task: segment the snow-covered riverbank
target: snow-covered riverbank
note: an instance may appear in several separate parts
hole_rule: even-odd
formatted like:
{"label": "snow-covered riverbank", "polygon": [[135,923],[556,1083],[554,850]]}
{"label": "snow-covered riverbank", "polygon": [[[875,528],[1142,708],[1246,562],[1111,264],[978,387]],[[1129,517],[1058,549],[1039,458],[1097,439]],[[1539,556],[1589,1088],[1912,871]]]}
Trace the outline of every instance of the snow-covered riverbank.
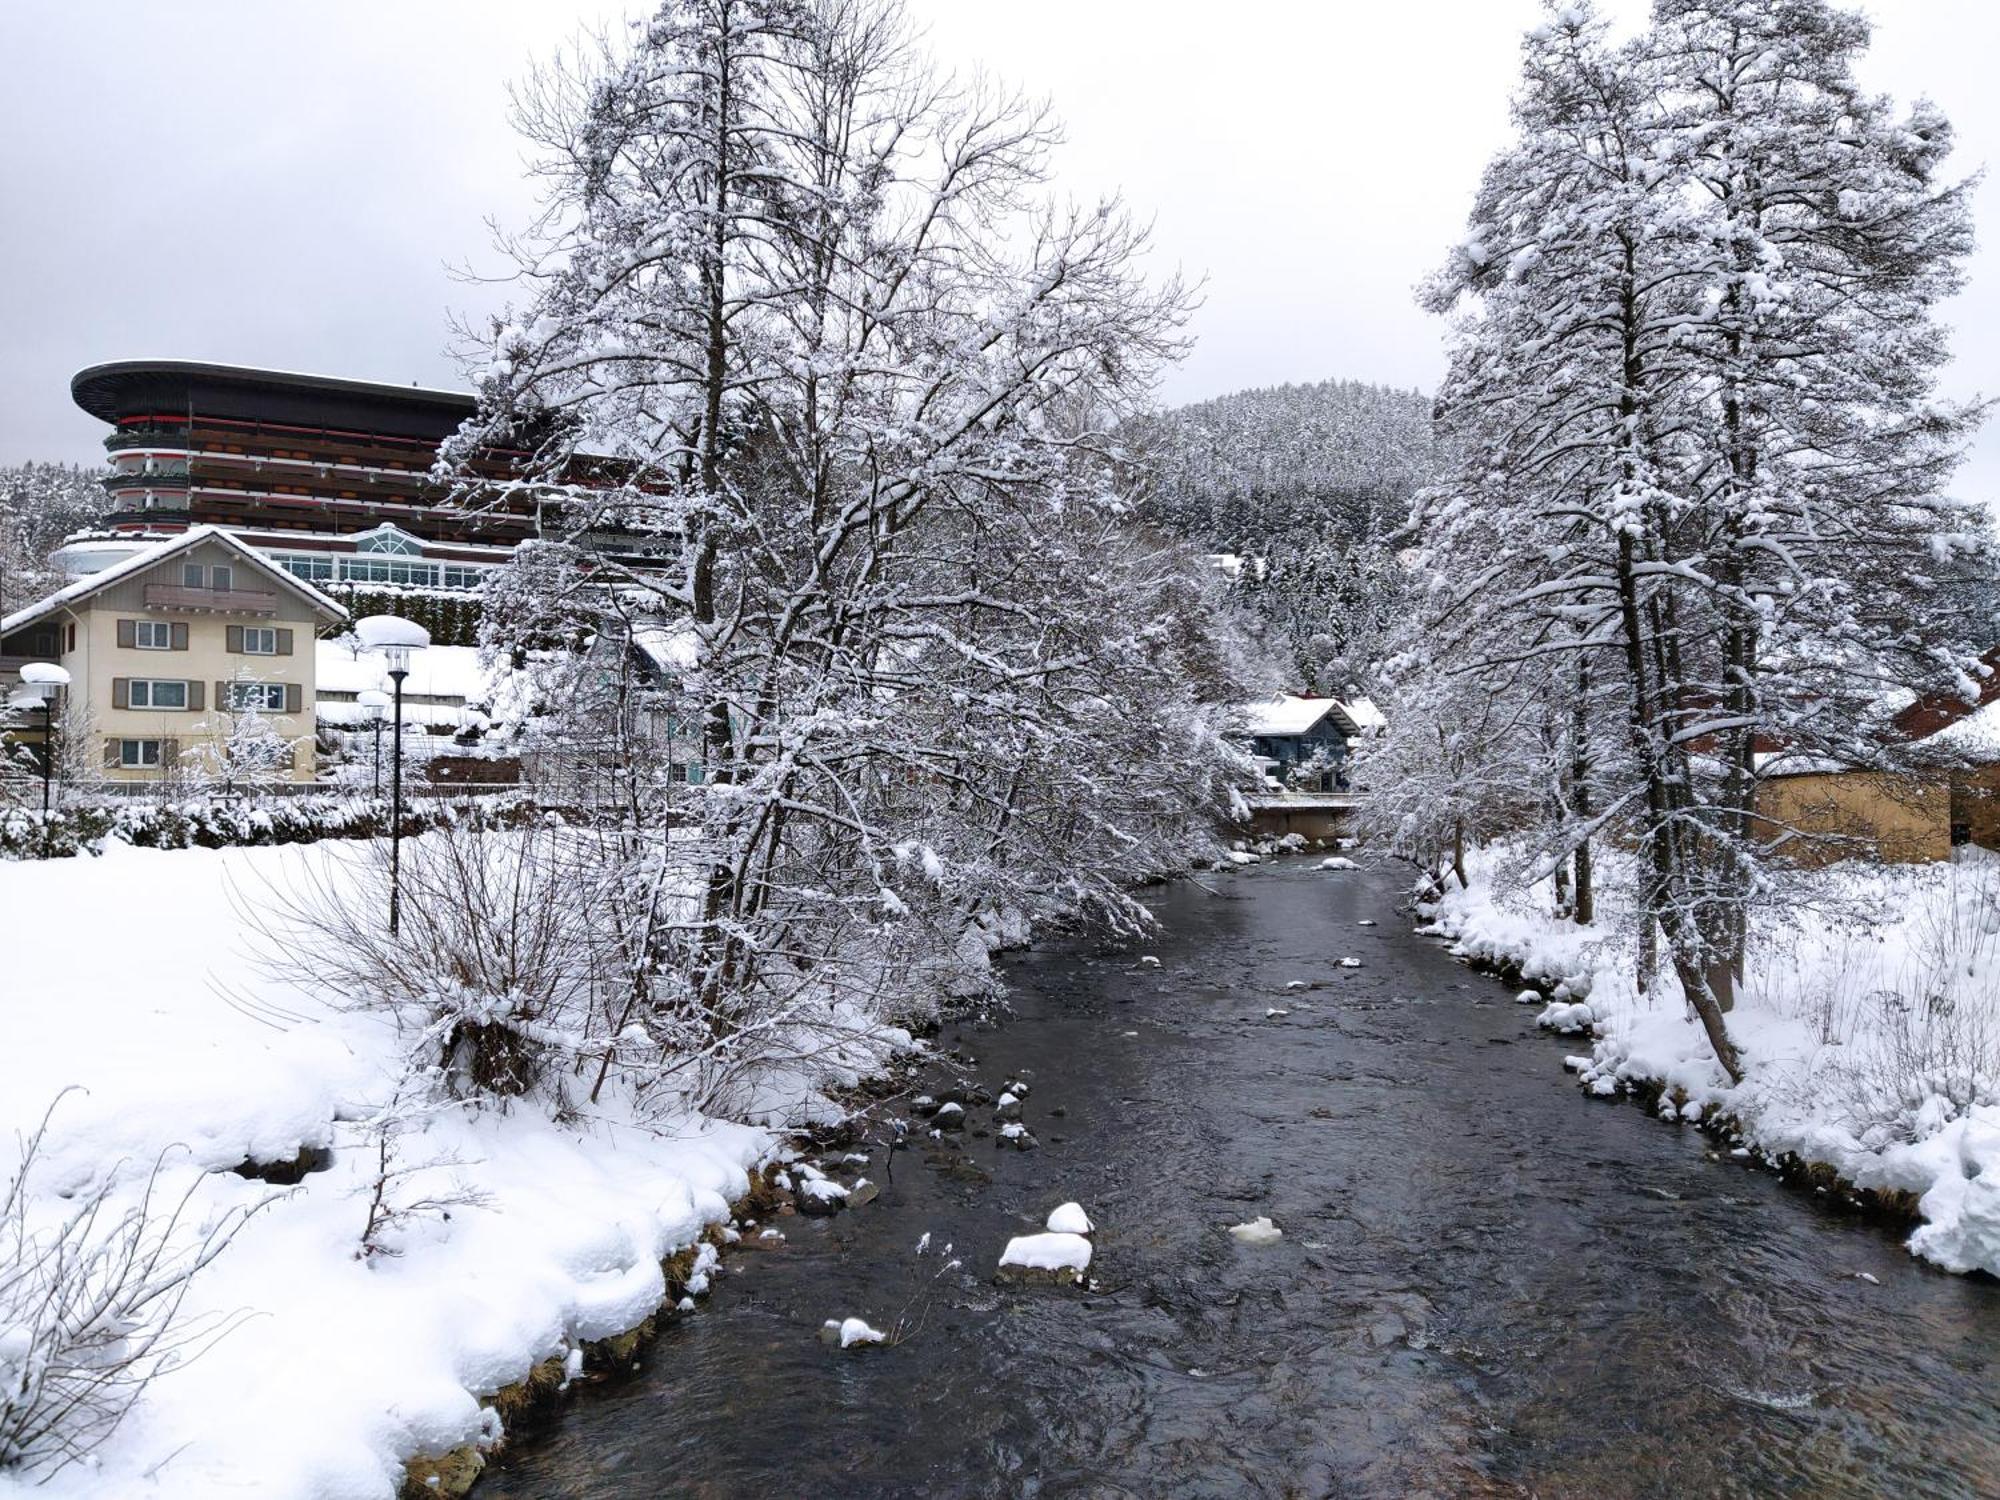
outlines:
{"label": "snow-covered riverbank", "polygon": [[1584,928],[1552,916],[1546,885],[1533,887],[1530,906],[1508,904],[1497,895],[1493,873],[1506,851],[1479,850],[1469,864],[1473,883],[1419,909],[1433,930],[1466,959],[1513,970],[1553,997],[1539,1013],[1543,1026],[1590,1035],[1591,1049],[1568,1060],[1594,1094],[1660,1090],[1659,1112],[1689,1121],[1717,1111],[1741,1124],[1746,1152],[1825,1165],[1855,1187],[1911,1195],[1923,1221],[1908,1240],[1911,1251],[1949,1270],[2000,1273],[2000,861],[1973,848],[1952,864],[1885,867],[1841,865],[1818,874],[1826,900],[1783,929],[1760,933],[1730,1026],[1748,1071],[1742,1084],[1731,1087],[1670,978],[1646,993],[1637,984],[1636,954],[1609,934],[1630,927],[1614,919],[1628,899],[1629,862],[1614,855],[1603,863],[1597,924]]}
{"label": "snow-covered riverbank", "polygon": [[[15,1173],[16,1141],[54,1108],[29,1187],[28,1228],[59,1222],[78,1191],[109,1179],[106,1221],[135,1208],[154,1161],[163,1161],[155,1201],[191,1196],[175,1242],[190,1244],[233,1211],[258,1206],[216,1261],[192,1280],[182,1326],[228,1330],[205,1353],[150,1385],[94,1461],[70,1465],[45,1484],[0,1477],[0,1495],[370,1499],[396,1494],[409,1459],[491,1439],[497,1420],[486,1398],[554,1358],[576,1367],[583,1345],[640,1325],[669,1292],[661,1263],[726,1220],[758,1164],[780,1149],[779,1119],[761,1127],[611,1103],[559,1125],[537,1107],[432,1109],[397,1142],[380,1253],[359,1254],[384,1166],[372,1126],[399,1078],[399,1042],[382,1014],[333,1010],[295,985],[240,914],[308,870],[335,881],[366,846],[332,843],[301,847],[161,852],[111,846],[103,857],[0,865],[0,907],[7,915],[0,1025],[0,1187]],[[288,1187],[237,1175],[239,1164],[294,1162],[304,1152],[316,1168]],[[0,1326],[0,1370],[27,1343]]]}

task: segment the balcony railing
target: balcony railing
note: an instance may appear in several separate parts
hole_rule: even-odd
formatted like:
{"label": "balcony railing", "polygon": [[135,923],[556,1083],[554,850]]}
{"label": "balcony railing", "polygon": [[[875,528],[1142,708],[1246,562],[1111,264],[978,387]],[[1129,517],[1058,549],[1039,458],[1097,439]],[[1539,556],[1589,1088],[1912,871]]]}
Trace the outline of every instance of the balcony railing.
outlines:
{"label": "balcony railing", "polygon": [[185,491],[189,486],[190,477],[187,463],[178,463],[145,470],[111,469],[100,475],[100,481],[107,490],[115,492],[137,488]]}
{"label": "balcony railing", "polygon": [[267,615],[276,613],[277,597],[273,592],[238,590],[222,590],[165,584],[147,584],[144,593],[146,608],[153,609],[196,612],[223,612]]}
{"label": "balcony railing", "polygon": [[148,508],[123,508],[107,513],[97,524],[99,528],[119,529],[141,526],[165,529],[184,528],[193,522],[189,509],[176,507],[152,507]]}
{"label": "balcony railing", "polygon": [[105,448],[112,452],[141,447],[185,448],[191,440],[188,428],[150,426],[122,428],[103,439]]}

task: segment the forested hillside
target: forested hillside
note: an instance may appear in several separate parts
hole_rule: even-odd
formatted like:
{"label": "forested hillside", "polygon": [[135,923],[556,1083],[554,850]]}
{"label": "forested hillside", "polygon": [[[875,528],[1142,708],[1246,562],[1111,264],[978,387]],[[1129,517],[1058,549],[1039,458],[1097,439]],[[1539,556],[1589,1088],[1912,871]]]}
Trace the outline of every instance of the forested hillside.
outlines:
{"label": "forested hillside", "polygon": [[35,462],[0,468],[0,616],[34,600],[60,582],[60,573],[49,564],[49,555],[70,532],[92,525],[107,509],[106,496],[93,471],[77,466]]}
{"label": "forested hillside", "polygon": [[1154,415],[1137,427],[1139,449],[1148,457],[1151,480],[1144,508],[1150,521],[1215,551],[1245,558],[1238,584],[1242,601],[1266,622],[1267,639],[1299,686],[1334,690],[1367,675],[1375,640],[1402,590],[1402,573],[1387,539],[1406,518],[1412,495],[1427,482],[1439,464],[1428,396],[1347,379],[1242,391]]}

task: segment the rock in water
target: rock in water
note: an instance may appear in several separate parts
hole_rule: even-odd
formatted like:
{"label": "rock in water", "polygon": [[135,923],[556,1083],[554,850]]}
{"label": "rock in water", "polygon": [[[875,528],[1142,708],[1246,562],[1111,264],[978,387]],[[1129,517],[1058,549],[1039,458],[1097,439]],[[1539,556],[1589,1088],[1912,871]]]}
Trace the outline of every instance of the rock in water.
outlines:
{"label": "rock in water", "polygon": [[1253,1245],[1266,1245],[1275,1243],[1282,1238],[1282,1231],[1267,1216],[1260,1216],[1248,1222],[1228,1227],[1228,1233],[1241,1243]]}
{"label": "rock in water", "polygon": [[1000,1259],[999,1265],[1002,1272],[1048,1277],[1058,1281],[1080,1282],[1092,1259],[1092,1247],[1089,1240],[1078,1234],[1051,1232],[1011,1238]]}
{"label": "rock in water", "polygon": [[888,1344],[888,1336],[859,1318],[851,1317],[841,1320],[827,1320],[818,1332],[821,1342],[844,1349],[860,1346]]}

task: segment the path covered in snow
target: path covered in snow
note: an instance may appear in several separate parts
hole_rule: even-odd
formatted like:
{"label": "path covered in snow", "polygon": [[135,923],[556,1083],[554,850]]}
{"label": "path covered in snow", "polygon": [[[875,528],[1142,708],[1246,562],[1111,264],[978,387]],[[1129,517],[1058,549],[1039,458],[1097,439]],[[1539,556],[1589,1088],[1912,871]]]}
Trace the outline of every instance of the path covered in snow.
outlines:
{"label": "path covered in snow", "polygon": [[[1050,946],[1011,964],[1016,1016],[946,1031],[992,1099],[1013,1079],[1037,1151],[1002,1150],[992,1106],[971,1102],[952,1131],[893,1105],[862,1142],[879,1198],[826,1219],[786,1219],[783,1241],[746,1239],[712,1302],[659,1346],[647,1376],[608,1399],[579,1402],[550,1439],[516,1456],[485,1492],[509,1500],[649,1496],[699,1484],[713,1494],[1493,1495],[1559,1497],[1805,1494],[1967,1496],[2000,1491],[2000,1288],[1923,1265],[1898,1236],[1730,1157],[1706,1136],[1579,1090],[1560,1062],[1576,1045],[1542,1034],[1512,988],[1461,967],[1397,911],[1401,871],[1323,870],[1303,858],[1185,883],[1159,895],[1166,930],[1140,948]],[[1053,1231],[1049,1215],[1072,1200],[1088,1210],[1091,1256],[1081,1286],[995,1272],[1008,1243]],[[844,1352],[816,1336],[829,1317],[905,1330],[892,1346]],[[937,1248],[948,1244],[961,1269],[939,1275]],[[1232,1234],[1265,1219],[1276,1233]]]}

